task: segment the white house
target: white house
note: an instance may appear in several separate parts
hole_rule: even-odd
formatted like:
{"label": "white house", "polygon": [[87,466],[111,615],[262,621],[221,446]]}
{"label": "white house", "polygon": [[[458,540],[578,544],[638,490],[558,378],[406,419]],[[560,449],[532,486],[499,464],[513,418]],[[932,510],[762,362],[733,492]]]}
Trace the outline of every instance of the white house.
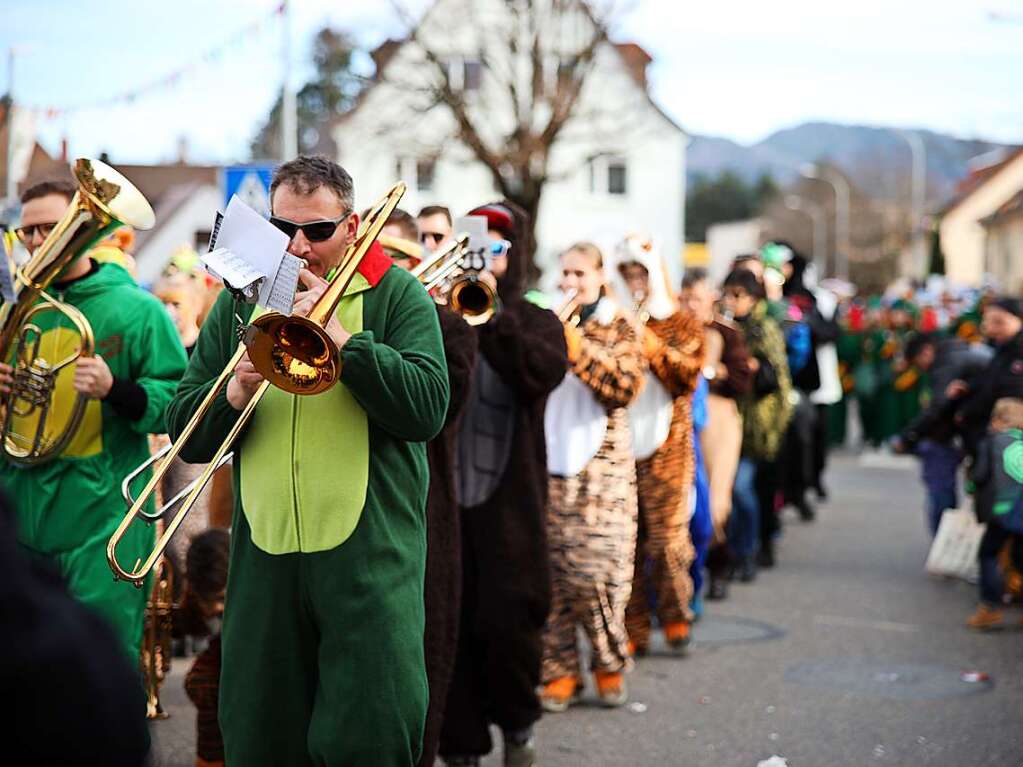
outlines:
{"label": "white house", "polygon": [[[456,122],[447,106],[434,106],[422,96],[439,77],[436,66],[426,59],[424,47],[439,54],[446,66],[452,87],[463,89],[475,123],[493,127],[494,143],[515,124],[514,104],[501,80],[510,72],[518,73],[527,92],[533,68],[525,51],[513,63],[506,40],[510,4],[501,0],[438,0],[426,13],[410,39],[380,47],[377,77],[353,110],[340,121],[334,132],[341,162],[355,178],[358,206],[367,206],[400,177],[410,186],[401,207],[414,214],[426,204],[446,204],[456,216],[498,197],[492,174],[457,137]],[[649,231],[662,245],[676,281],[680,277],[684,224],[686,134],[649,97],[645,69],[651,58],[637,45],[601,42],[573,113],[553,147],[536,228],[539,264],[550,265],[559,251],[577,240],[588,239],[608,248],[630,231]],[[593,19],[582,5],[552,21],[542,58],[542,75],[547,83],[558,76],[559,63],[575,55],[592,35]],[[546,121],[546,114],[531,114],[529,120]]]}
{"label": "white house", "polygon": [[1010,257],[1003,255],[996,245],[992,252],[987,252],[988,231],[983,220],[995,214],[1015,196],[1023,186],[1023,147],[1010,151],[995,162],[975,170],[961,183],[959,193],[943,210],[939,226],[941,246],[945,259],[947,276],[955,283],[977,285],[981,283],[985,273],[989,273],[997,279],[1019,279]]}

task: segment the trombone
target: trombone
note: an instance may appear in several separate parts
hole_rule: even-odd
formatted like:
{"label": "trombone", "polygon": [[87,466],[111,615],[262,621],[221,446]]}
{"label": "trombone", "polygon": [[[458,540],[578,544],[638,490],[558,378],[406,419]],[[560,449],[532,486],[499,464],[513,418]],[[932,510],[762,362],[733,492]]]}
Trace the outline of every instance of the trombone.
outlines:
{"label": "trombone", "polygon": [[[361,263],[404,193],[406,186],[399,182],[371,208],[352,243],[347,248],[326,289],[306,317],[285,316],[273,311],[261,315],[245,329],[243,340],[175,441],[163,455],[165,459],[146,484],[109,540],[106,549],[107,560],[116,580],[126,580],[141,588],[202,491],[229,453],[230,448],[249,420],[259,402],[271,384],[291,393],[304,395],[322,392],[336,384],[341,374],[341,360],[339,351],[325,329]],[[145,560],[138,559],[129,571],[117,559],[117,548],[132,523],[140,516],[148,522],[158,515],[142,513],[143,507],[154,494],[171,463],[191,437],[233,375],[234,369],[247,352],[254,366],[265,378],[239,415],[203,472],[189,487],[178,512],[170,522]]]}
{"label": "trombone", "polygon": [[483,324],[493,316],[497,306],[497,295],[490,285],[479,279],[479,272],[462,267],[462,262],[469,246],[469,236],[463,234],[446,247],[433,254],[410,272],[424,284],[428,292],[440,287],[439,298],[443,298],[452,310],[461,315],[470,326]]}
{"label": "trombone", "polygon": [[463,234],[444,247],[431,254],[410,271],[412,275],[418,278],[429,293],[442,285],[461,269],[461,263],[468,248],[469,236]]}
{"label": "trombone", "polygon": [[562,323],[570,325],[574,327],[578,325],[580,320],[579,311],[580,306],[579,291],[573,288],[565,292],[562,304],[555,310],[555,314]]}

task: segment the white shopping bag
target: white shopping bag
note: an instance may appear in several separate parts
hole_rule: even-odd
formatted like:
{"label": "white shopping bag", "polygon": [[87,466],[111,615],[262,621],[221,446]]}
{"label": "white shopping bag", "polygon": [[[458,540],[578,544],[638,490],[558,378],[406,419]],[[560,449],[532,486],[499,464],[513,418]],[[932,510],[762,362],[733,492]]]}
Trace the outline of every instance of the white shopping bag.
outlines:
{"label": "white shopping bag", "polygon": [[971,582],[976,582],[978,566],[977,558],[981,540],[986,527],[977,521],[973,511],[964,509],[949,509],[942,514],[941,521],[926,561],[925,568],[928,573],[958,577]]}

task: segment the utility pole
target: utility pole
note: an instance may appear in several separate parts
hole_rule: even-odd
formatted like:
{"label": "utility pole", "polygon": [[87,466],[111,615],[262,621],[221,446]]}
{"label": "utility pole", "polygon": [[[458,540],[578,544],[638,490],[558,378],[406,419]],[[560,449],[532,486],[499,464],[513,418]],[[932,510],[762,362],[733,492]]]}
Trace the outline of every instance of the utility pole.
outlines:
{"label": "utility pole", "polygon": [[784,197],[784,204],[786,208],[802,212],[809,216],[813,226],[812,231],[813,235],[812,240],[813,260],[818,269],[822,268],[824,252],[826,245],[826,223],[824,211],[821,206],[811,200],[802,198],[795,194],[789,194]]}
{"label": "utility pole", "polygon": [[281,161],[286,162],[298,155],[297,138],[297,109],[295,92],[292,82],[290,4],[287,0],[282,3],[282,47],[283,81],[281,123]]}
{"label": "utility pole", "polygon": [[5,197],[7,206],[13,205],[17,195],[17,183],[13,172],[14,148],[14,90],[15,76],[14,72],[15,64],[15,49],[12,45],[8,52],[8,84],[7,89],[8,103],[5,112],[5,121],[7,132],[7,140],[5,149],[6,155],[6,180]]}
{"label": "utility pole", "polygon": [[923,225],[925,198],[926,166],[926,149],[923,141],[917,131],[897,130],[896,133],[906,140],[912,153],[911,206],[912,211],[911,232],[913,267],[917,272],[916,277],[925,277],[927,268],[926,260],[927,254],[926,243],[924,239]]}

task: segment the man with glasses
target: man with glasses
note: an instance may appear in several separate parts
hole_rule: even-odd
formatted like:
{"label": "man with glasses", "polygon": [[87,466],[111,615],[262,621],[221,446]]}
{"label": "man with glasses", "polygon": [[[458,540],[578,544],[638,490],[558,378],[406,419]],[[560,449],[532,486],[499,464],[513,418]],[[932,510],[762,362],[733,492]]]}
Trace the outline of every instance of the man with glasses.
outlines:
{"label": "man with glasses", "polygon": [[447,244],[453,238],[453,222],[450,210],[446,207],[438,205],[431,205],[423,208],[418,215],[419,239],[429,253],[435,252]]}
{"label": "man with glasses", "polygon": [[[95,339],[95,355],[78,359],[71,375],[59,376],[51,401],[59,409],[81,394],[87,398],[84,418],[72,439],[59,455],[39,465],[24,467],[0,461],[0,481],[17,505],[19,542],[26,551],[57,566],[73,595],[108,620],[117,633],[129,658],[138,659],[147,591],[115,583],[105,561],[105,545],[126,510],[119,492],[122,478],[149,457],[148,434],[165,432],[164,411],[185,368],[185,353],[169,315],[157,299],[140,289],[125,269],[114,263],[98,263],[90,250],[70,263],[47,291],[50,296],[82,311],[91,326]],[[22,223],[15,231],[30,254],[36,251],[66,211],[76,187],[63,179],[44,181],[28,188],[22,196]],[[39,346],[52,362],[76,341],[50,312],[39,317],[43,332]],[[151,549],[153,533],[142,525],[134,527],[125,543],[135,554],[144,556]],[[14,382],[10,365],[0,364],[0,389],[6,396]],[[145,711],[140,697],[139,716]]]}
{"label": "man with glasses", "polygon": [[[420,754],[427,700],[423,642],[424,623],[425,511],[428,477],[425,443],[440,431],[447,413],[449,386],[440,330],[433,302],[415,278],[394,266],[377,243],[366,255],[326,329],[337,346],[343,368],[339,384],[318,395],[296,396],[271,386],[235,446],[235,506],[222,642],[223,659],[219,711],[227,763],[247,766],[309,764],[414,765]],[[325,157],[299,157],[278,167],[271,185],[272,222],[291,237],[288,252],[307,261],[292,311],[307,317],[357,232],[360,218],[353,211],[354,185],[347,171]],[[250,321],[254,309],[223,292],[210,312],[167,417],[172,436],[182,429],[238,347],[238,323]],[[246,356],[181,457],[190,462],[207,462],[263,380]]]}

